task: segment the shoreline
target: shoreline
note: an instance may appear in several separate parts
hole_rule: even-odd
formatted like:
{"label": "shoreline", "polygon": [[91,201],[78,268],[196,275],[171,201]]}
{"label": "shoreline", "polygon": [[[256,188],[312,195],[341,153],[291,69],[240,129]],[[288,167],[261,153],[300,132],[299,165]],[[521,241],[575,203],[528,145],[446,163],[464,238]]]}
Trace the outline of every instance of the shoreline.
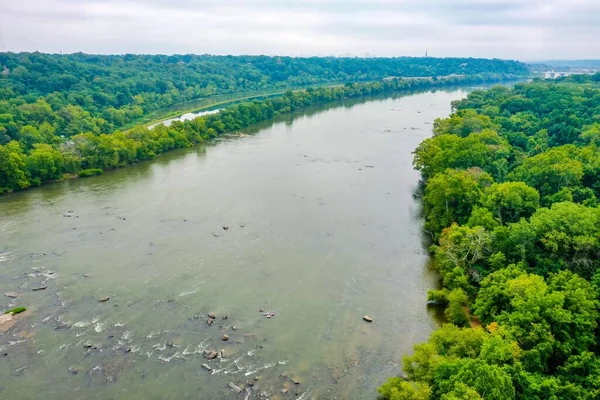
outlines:
{"label": "shoreline", "polygon": [[[404,87],[388,90],[379,94],[385,96],[397,93],[408,93],[415,89],[432,90],[452,86],[466,86],[474,84],[497,83],[507,82],[527,78],[509,76],[497,77],[477,77],[463,76],[464,81],[457,82],[452,76],[445,79],[421,78],[395,78],[396,82],[409,82],[409,87]],[[137,160],[113,167],[102,169],[102,173],[118,169],[141,162],[155,159],[157,155],[177,149],[188,147],[193,147],[201,143],[211,142],[216,138],[247,128],[272,119],[276,116],[286,115],[317,105],[329,104],[341,100],[345,100],[367,98],[377,94],[370,92],[357,95],[350,95],[339,98],[333,98],[307,105],[303,105],[292,110],[283,111],[263,120],[259,120],[238,129],[228,130],[218,133],[212,137],[204,138],[187,146],[177,146],[166,150],[144,159]],[[62,178],[43,182],[39,185],[29,187],[18,190],[8,191],[0,194],[0,198],[9,194],[43,186],[47,184],[88,177],[78,175],[87,167],[76,173],[65,173]],[[305,93],[314,90],[334,90],[341,87],[345,89],[345,85],[334,85],[330,86],[321,86],[314,88],[299,89],[291,92],[296,94]],[[225,102],[231,104],[211,116],[215,116],[242,104],[253,104],[249,101],[245,101],[244,98]],[[387,80],[353,83],[348,87],[362,89],[379,84],[383,84]],[[159,122],[153,121],[148,123],[138,124],[128,130],[115,132],[127,133],[136,128],[157,124],[154,128],[148,129],[149,133],[156,128],[165,127]],[[272,99],[282,99],[288,91],[280,93],[275,93],[268,96],[258,96],[266,98],[257,101],[266,101]],[[170,117],[164,117],[161,122],[190,112],[179,112]],[[213,103],[202,108],[205,110],[219,105],[221,103]],[[200,118],[205,118],[205,116],[201,116],[184,122],[187,122]],[[195,109],[200,112],[203,109]]]}

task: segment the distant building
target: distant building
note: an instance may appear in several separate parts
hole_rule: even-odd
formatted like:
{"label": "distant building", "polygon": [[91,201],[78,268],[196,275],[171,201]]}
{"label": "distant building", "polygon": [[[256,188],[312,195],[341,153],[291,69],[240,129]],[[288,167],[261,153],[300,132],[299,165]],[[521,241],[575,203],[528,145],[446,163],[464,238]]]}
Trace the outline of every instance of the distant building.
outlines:
{"label": "distant building", "polygon": [[550,70],[541,72],[545,79],[556,79],[561,77],[565,77],[578,74],[584,74],[591,75],[600,72],[600,69],[590,68],[571,68],[566,71],[562,71]]}

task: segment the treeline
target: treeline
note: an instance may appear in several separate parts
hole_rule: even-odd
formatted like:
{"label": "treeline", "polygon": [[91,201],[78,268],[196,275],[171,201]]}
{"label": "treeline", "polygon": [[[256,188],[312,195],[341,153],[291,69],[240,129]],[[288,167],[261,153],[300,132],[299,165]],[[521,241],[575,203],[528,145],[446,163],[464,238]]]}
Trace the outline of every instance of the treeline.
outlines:
{"label": "treeline", "polygon": [[369,59],[347,58],[302,58],[255,56],[166,55],[90,55],[81,53],[66,55],[34,53],[0,53],[0,145],[34,135],[33,127],[43,137],[47,135],[70,136],[90,132],[94,134],[110,133],[153,112],[178,103],[220,95],[264,91],[279,91],[294,87],[303,87],[334,83],[382,80],[387,77],[444,76],[454,74],[471,75],[485,73],[507,74],[521,76],[528,74],[526,65],[513,61],[461,58],[385,58]]}
{"label": "treeline", "polygon": [[346,99],[405,90],[409,90],[506,78],[502,75],[458,76],[441,79],[392,79],[368,83],[349,83],[343,86],[314,88],[301,91],[288,91],[281,97],[246,102],[229,107],[215,114],[200,117],[184,122],[176,121],[169,126],[159,125],[150,130],[141,125],[125,132],[116,131],[110,134],[87,132],[65,137],[58,136],[52,126],[46,122],[38,129],[30,126],[23,130],[21,138],[0,146],[0,193],[23,189],[50,181],[61,179],[65,174],[85,176],[94,175],[106,170],[149,159],[171,149],[189,147],[227,132],[232,132],[281,114],[295,111],[311,105]]}
{"label": "treeline", "polygon": [[536,81],[517,85],[512,89],[501,87],[471,93],[467,98],[453,104],[455,112],[448,118],[435,121],[433,137],[425,140],[416,150],[414,164],[422,173],[425,184],[423,200],[426,219],[425,226],[436,242],[431,249],[443,282],[443,289],[429,292],[429,301],[444,305],[449,322],[433,334],[428,342],[415,346],[414,354],[404,358],[404,370],[408,379],[392,378],[379,389],[384,399],[559,399],[600,399],[600,331],[599,327],[600,263],[600,73],[593,76],[580,75],[554,81]]}

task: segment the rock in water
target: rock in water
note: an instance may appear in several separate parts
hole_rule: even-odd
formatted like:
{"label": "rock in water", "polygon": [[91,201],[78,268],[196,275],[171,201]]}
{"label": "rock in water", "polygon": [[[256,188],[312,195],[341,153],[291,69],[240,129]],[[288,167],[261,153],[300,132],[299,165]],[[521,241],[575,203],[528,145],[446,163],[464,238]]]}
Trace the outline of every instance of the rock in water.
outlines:
{"label": "rock in water", "polygon": [[34,288],[32,288],[33,291],[37,291],[44,290],[48,287],[45,285],[41,285],[41,286]]}
{"label": "rock in water", "polygon": [[100,302],[105,302],[109,300],[111,298],[107,296],[105,297],[103,297],[98,300]]}
{"label": "rock in water", "polygon": [[7,292],[9,293],[5,293],[5,297],[6,296],[10,298],[16,298],[18,297],[18,293],[16,292]]}
{"label": "rock in water", "polygon": [[232,391],[238,394],[242,392],[242,389],[238,386],[233,383],[234,382],[229,382],[228,387],[229,385],[229,389],[230,387]]}
{"label": "rock in water", "polygon": [[300,383],[300,381],[294,378],[290,378],[290,381],[296,385],[299,385]]}
{"label": "rock in water", "polygon": [[223,340],[221,341],[225,341],[229,340],[229,336],[226,334],[224,334],[221,339]]}
{"label": "rock in water", "polygon": [[210,360],[215,359],[218,355],[219,354],[215,351],[211,351],[205,350],[204,352],[204,356],[208,359]]}
{"label": "rock in water", "polygon": [[212,369],[208,364],[204,363],[203,365],[202,363],[202,367],[208,371],[212,371]]}
{"label": "rock in water", "polygon": [[227,226],[223,226],[223,228],[222,226],[223,230],[227,230],[230,228]]}
{"label": "rock in water", "polygon": [[208,315],[209,318],[214,319],[216,318],[216,316],[213,312],[209,312]]}
{"label": "rock in water", "polygon": [[371,322],[373,321],[372,318],[367,315],[365,315],[364,317],[363,315],[363,320],[367,322]]}
{"label": "rock in water", "polygon": [[210,318],[208,318],[207,321],[207,323],[209,326],[213,324],[214,322],[214,320]]}
{"label": "rock in water", "polygon": [[87,348],[91,348],[93,347],[92,343],[88,342],[85,342],[83,345],[84,348],[89,349]]}
{"label": "rock in water", "polygon": [[10,313],[6,314],[1,314],[0,317],[0,325],[10,322],[14,319],[14,317],[13,313]]}
{"label": "rock in water", "polygon": [[69,329],[71,328],[71,325],[63,322],[59,322],[57,326],[54,329],[54,330]]}

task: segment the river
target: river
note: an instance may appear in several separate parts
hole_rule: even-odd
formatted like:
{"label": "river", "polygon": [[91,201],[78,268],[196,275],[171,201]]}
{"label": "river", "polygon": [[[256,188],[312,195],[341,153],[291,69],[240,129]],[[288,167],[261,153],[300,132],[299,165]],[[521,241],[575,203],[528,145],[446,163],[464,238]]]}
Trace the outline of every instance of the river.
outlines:
{"label": "river", "polygon": [[[420,175],[412,169],[412,150],[431,133],[433,119],[449,115],[451,101],[466,96],[467,89],[451,89],[314,109],[299,115],[287,116],[203,146],[168,153],[154,160],[89,178],[62,182],[0,197],[0,308],[23,306],[30,308],[7,334],[0,336],[0,397],[6,399],[231,399],[239,397],[228,388],[229,381],[244,388],[253,382],[252,399],[269,392],[270,398],[372,399],[386,378],[401,372],[401,358],[440,324],[426,306],[426,291],[436,286],[437,276],[429,269],[418,199],[414,197]],[[224,357],[208,361],[200,352],[224,349]],[[217,315],[212,327],[206,322],[211,311]],[[4,292],[19,292],[17,300],[4,296]],[[361,320],[364,314],[373,317],[372,324]],[[258,310],[276,313],[269,319]]]}

